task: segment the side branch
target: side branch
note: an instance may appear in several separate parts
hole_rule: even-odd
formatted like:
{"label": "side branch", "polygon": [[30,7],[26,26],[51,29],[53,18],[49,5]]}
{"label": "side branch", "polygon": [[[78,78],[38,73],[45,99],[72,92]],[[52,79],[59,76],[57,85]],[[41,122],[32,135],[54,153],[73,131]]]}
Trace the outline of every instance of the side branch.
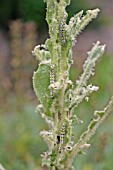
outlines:
{"label": "side branch", "polygon": [[70,159],[66,160],[66,165],[65,163],[66,170],[68,170],[72,163],[74,158],[82,147],[83,149],[85,144],[86,145],[88,141],[91,137],[96,131],[99,126],[106,118],[109,114],[113,112],[113,95],[109,103],[106,108],[102,111],[95,111],[94,114],[94,118],[90,123],[88,127],[87,131],[84,132],[81,136],[78,142],[78,143],[75,144],[73,148],[71,154],[70,152],[69,158]]}
{"label": "side branch", "polygon": [[98,40],[96,44],[94,44],[94,45],[90,52],[88,52],[88,59],[86,60],[84,65],[83,66],[83,73],[76,82],[77,87],[75,88],[74,93],[73,100],[70,105],[70,109],[74,107],[77,104],[76,101],[79,103],[80,103],[78,100],[78,99],[81,100],[81,96],[80,95],[84,89],[84,87],[86,91],[87,87],[87,83],[89,79],[92,76],[90,75],[94,75],[94,69],[96,62],[102,55],[104,53],[105,45],[100,45],[100,43]]}

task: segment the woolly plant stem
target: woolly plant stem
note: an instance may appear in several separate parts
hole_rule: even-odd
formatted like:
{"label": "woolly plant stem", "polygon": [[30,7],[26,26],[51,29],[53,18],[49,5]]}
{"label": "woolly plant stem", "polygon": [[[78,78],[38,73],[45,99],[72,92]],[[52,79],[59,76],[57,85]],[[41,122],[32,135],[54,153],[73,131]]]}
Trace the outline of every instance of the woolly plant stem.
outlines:
{"label": "woolly plant stem", "polygon": [[85,147],[89,147],[89,143],[88,145],[87,142],[94,133],[99,126],[112,111],[113,109],[113,97],[106,108],[102,111],[95,111],[94,118],[90,123],[87,129],[80,137],[80,138],[76,144],[73,139],[73,134],[74,124],[84,122],[77,117],[77,116],[73,111],[84,99],[89,98],[89,94],[93,92],[98,90],[98,87],[94,86],[91,84],[88,85],[88,81],[91,76],[94,75],[94,70],[96,62],[102,55],[105,49],[105,45],[100,45],[100,41],[96,42],[90,52],[88,52],[88,57],[83,67],[83,73],[76,82],[76,84],[69,79],[70,68],[73,62],[72,55],[72,48],[74,44],[76,38],[82,31],[92,19],[96,18],[99,12],[99,9],[90,10],[86,11],[86,15],[83,15],[83,11],[81,11],[73,17],[67,22],[68,15],[66,11],[66,7],[70,4],[70,0],[44,0],[47,5],[46,19],[49,27],[49,37],[46,41],[44,45],[39,45],[35,47],[33,53],[40,62],[37,71],[34,72],[33,79],[33,84],[34,90],[41,104],[37,106],[37,110],[42,116],[50,127],[49,131],[44,130],[40,133],[44,139],[48,146],[48,151],[42,155],[42,165],[46,165],[52,170],[64,170],[75,169],[72,165],[75,156]]}

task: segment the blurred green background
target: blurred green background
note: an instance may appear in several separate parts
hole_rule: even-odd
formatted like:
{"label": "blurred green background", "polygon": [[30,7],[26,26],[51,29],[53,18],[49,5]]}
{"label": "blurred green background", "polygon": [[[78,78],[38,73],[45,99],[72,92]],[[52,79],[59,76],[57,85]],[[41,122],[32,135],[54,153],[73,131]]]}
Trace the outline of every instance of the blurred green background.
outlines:
{"label": "blurred green background", "polygon": [[[35,109],[38,103],[32,88],[32,79],[33,71],[36,70],[38,64],[34,57],[30,54],[36,44],[43,43],[48,36],[48,27],[45,20],[46,7],[42,0],[1,0],[0,3],[0,163],[8,170],[41,170],[47,167],[41,168],[41,159],[40,154],[45,151],[46,151],[47,147],[39,134],[40,131],[48,128],[47,126],[40,116],[35,113]],[[82,9],[86,10],[89,9],[97,8],[101,9],[101,12],[96,20],[92,22],[78,38],[78,42],[73,49],[73,55],[74,63],[71,69],[70,77],[74,82],[82,72],[82,65],[87,56],[86,52],[91,49],[92,43],[98,40],[102,42],[102,44],[106,44],[106,51],[104,55],[98,63],[96,69],[96,73],[89,82],[99,86],[100,88],[98,92],[91,95],[89,102],[84,102],[77,108],[76,113],[84,122],[84,126],[76,126],[74,132],[76,141],[78,140],[79,134],[85,130],[93,115],[94,109],[102,109],[107,103],[113,93],[113,55],[113,22],[112,18],[113,4],[112,0],[94,0],[72,0],[71,5],[66,9],[69,13],[69,18]],[[113,113],[101,126],[90,141],[92,147],[88,150],[86,155],[79,156],[75,159],[74,163],[77,170],[112,170],[113,164],[112,158],[113,156]]]}

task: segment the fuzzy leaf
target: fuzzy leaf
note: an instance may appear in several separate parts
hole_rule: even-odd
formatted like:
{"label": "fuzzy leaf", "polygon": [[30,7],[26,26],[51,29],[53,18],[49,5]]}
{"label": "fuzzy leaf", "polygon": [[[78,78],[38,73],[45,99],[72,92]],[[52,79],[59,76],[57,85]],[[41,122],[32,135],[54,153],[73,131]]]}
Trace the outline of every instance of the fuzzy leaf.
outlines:
{"label": "fuzzy leaf", "polygon": [[86,13],[86,15],[82,17],[83,11],[81,11],[73,17],[70,19],[69,26],[69,31],[68,29],[69,33],[69,38],[70,36],[73,41],[81,32],[85,27],[86,26],[88,25],[91,20],[92,22],[92,19],[96,18],[100,10],[98,8],[93,10],[88,10]]}
{"label": "fuzzy leaf", "polygon": [[52,136],[53,138],[52,133],[53,132],[44,130],[40,132],[40,134],[43,138],[44,140],[47,144],[49,148],[52,148],[53,144],[53,140]]}
{"label": "fuzzy leaf", "polygon": [[50,92],[49,88],[50,82],[50,63],[46,61],[47,62],[44,62],[40,63],[38,70],[35,73],[34,71],[33,80],[33,84],[34,90],[41,104],[43,105],[45,113],[49,116],[51,117],[52,115],[50,111],[50,109],[52,102],[53,99],[50,98]]}
{"label": "fuzzy leaf", "polygon": [[[45,45],[40,45],[36,46],[32,52],[33,55],[37,57],[35,58],[39,61],[49,60],[51,58],[50,53],[45,47]],[[40,49],[43,48],[42,50]]]}
{"label": "fuzzy leaf", "polygon": [[[86,95],[91,93],[90,92],[91,89],[88,88],[87,83],[89,79],[92,76],[90,75],[94,75],[94,69],[96,62],[102,55],[104,53],[105,45],[100,45],[100,44],[99,40],[96,44],[95,43],[91,51],[89,52],[88,53],[88,59],[86,60],[84,65],[83,66],[83,73],[76,82],[77,85],[74,91],[74,101],[73,99],[71,105],[70,103],[70,108],[71,108],[80,103],[84,98],[84,97],[88,97]],[[83,95],[79,95],[84,91],[84,87],[86,91],[86,94],[84,93]],[[93,87],[92,91],[93,89],[93,91],[97,90]]]}
{"label": "fuzzy leaf", "polygon": [[94,70],[95,64],[99,57],[101,57],[104,52],[105,46],[106,45],[100,45],[100,44],[99,40],[94,46],[90,52],[88,52],[88,56],[89,55],[87,60],[86,60],[84,65],[83,66],[83,73],[80,78],[77,82],[77,88],[76,90],[78,90],[78,89],[84,87],[82,86],[86,86],[87,82],[91,75],[94,75]]}

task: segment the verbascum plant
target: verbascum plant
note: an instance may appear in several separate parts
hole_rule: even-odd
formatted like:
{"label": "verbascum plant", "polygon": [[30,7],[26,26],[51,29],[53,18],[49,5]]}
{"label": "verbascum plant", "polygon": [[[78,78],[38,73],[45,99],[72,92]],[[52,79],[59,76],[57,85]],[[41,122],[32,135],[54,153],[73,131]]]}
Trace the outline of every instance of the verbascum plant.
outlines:
{"label": "verbascum plant", "polygon": [[40,103],[37,107],[37,112],[41,114],[44,119],[49,126],[50,130],[48,131],[44,130],[40,133],[44,139],[48,146],[48,151],[42,154],[42,165],[45,165],[51,169],[49,170],[67,170],[74,169],[72,164],[75,157],[80,153],[84,153],[84,149],[89,147],[91,145],[88,142],[90,138],[95,132],[100,125],[105,119],[113,110],[113,96],[106,107],[101,111],[94,111],[94,117],[89,124],[85,132],[81,134],[80,138],[77,143],[74,142],[73,131],[74,125],[78,123],[79,124],[84,122],[75,114],[75,110],[83,100],[88,100],[91,93],[98,90],[98,87],[88,83],[89,78],[94,75],[95,71],[95,66],[96,62],[102,55],[104,53],[105,45],[101,45],[99,41],[94,44],[92,49],[87,53],[88,57],[83,66],[83,73],[74,84],[69,78],[70,68],[73,62],[72,55],[72,47],[74,46],[77,37],[82,31],[85,27],[92,19],[96,18],[100,9],[88,10],[84,16],[82,11],[81,11],[71,18],[67,24],[67,19],[68,15],[66,11],[66,7],[70,4],[70,0],[43,0],[47,5],[46,21],[47,21],[49,28],[49,36],[51,37],[46,40],[45,44],[39,45],[34,48],[33,55],[35,55],[37,60],[40,62],[37,71],[34,72],[33,79],[33,84],[34,90],[38,99]]}

